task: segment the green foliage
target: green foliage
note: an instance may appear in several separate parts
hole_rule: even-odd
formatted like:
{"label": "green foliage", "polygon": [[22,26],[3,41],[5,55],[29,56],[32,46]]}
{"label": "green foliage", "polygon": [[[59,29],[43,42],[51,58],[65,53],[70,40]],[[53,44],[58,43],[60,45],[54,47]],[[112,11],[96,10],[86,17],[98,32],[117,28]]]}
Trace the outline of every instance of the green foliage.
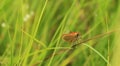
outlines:
{"label": "green foliage", "polygon": [[[119,23],[120,25],[120,18],[119,20],[120,14],[120,1],[118,0],[23,0],[1,0],[0,5],[0,66],[120,66],[119,59],[120,52],[119,51],[120,43],[119,45],[120,39],[120,29]],[[71,32],[78,32],[80,33],[82,37],[82,41],[96,36],[97,35],[105,34],[105,35],[91,40],[81,44],[82,45],[77,45],[77,47],[72,49],[71,44],[73,43],[68,43],[63,40],[62,39],[62,35]]]}

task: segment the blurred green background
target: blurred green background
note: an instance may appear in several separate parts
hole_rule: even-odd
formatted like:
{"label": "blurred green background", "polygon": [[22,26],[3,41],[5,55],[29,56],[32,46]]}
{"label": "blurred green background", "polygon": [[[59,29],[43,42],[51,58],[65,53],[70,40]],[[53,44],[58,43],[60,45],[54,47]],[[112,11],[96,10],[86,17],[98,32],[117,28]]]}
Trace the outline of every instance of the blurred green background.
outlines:
{"label": "blurred green background", "polygon": [[[1,0],[0,3],[0,66],[120,66],[120,51],[119,53],[120,47],[120,1],[118,0]],[[71,43],[66,42],[62,40],[61,36],[70,32],[79,32],[84,40],[94,37],[97,35],[103,34],[112,31],[112,33],[104,35],[104,36],[97,38],[87,42],[86,41],[84,46],[84,44],[82,44],[75,49],[70,51],[71,47]]]}

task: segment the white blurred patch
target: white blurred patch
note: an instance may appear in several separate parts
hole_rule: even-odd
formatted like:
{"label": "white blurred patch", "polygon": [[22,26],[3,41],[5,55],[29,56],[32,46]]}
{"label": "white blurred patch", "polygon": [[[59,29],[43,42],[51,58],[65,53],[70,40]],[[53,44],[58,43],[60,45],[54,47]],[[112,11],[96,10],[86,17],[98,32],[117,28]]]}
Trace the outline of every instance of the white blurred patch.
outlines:
{"label": "white blurred patch", "polygon": [[27,22],[34,14],[34,11],[29,12],[31,13],[25,15],[23,19],[25,21],[23,22]]}
{"label": "white blurred patch", "polygon": [[30,17],[30,15],[28,14],[26,14],[23,20],[24,20],[25,23]]}
{"label": "white blurred patch", "polygon": [[3,28],[7,26],[6,25],[4,21],[1,25]]}

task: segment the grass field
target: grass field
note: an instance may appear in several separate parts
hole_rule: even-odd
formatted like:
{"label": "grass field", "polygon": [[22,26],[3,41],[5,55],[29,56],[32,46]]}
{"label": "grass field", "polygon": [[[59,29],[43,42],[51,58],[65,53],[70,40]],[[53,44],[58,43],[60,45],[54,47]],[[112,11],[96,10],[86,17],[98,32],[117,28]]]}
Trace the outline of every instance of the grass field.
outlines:
{"label": "grass field", "polygon": [[[120,66],[120,1],[118,0],[1,0],[0,3],[0,66]],[[82,39],[81,40],[77,42],[75,47],[71,47],[74,43],[70,43],[63,40],[62,37],[63,34],[68,34],[68,36],[70,32],[79,32]]]}

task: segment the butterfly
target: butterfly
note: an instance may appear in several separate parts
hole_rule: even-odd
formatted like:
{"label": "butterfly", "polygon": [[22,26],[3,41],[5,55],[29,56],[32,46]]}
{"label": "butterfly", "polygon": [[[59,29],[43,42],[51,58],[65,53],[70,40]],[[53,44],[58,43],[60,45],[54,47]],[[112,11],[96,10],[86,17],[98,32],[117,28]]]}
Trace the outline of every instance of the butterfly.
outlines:
{"label": "butterfly", "polygon": [[78,32],[72,32],[68,34],[63,34],[62,36],[63,40],[66,40],[64,41],[72,43],[78,41],[78,39],[82,38],[80,37],[80,33]]}

